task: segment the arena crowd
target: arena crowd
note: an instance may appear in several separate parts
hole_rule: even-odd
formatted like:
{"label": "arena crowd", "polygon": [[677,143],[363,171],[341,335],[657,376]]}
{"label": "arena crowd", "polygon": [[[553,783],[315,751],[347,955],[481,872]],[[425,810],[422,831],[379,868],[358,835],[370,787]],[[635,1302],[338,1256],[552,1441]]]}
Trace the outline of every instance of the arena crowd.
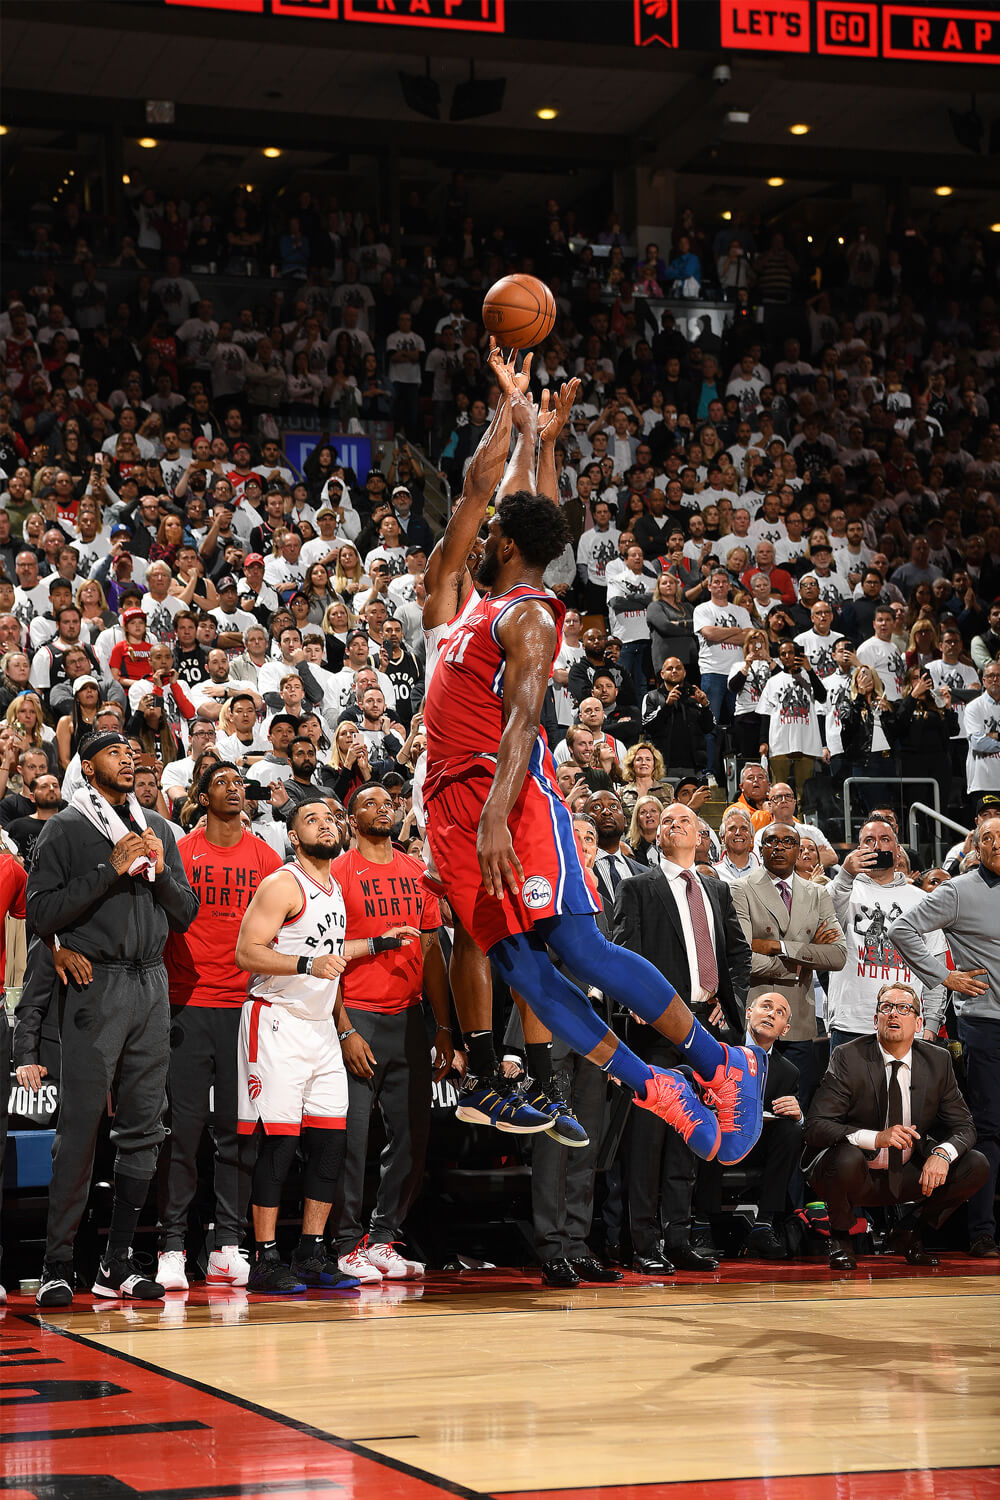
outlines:
{"label": "arena crowd", "polygon": [[[829,1107],[828,1053],[907,1020],[918,1046],[953,1055],[978,1137],[975,1170],[939,1219],[968,1198],[971,1254],[997,1257],[994,1199],[1000,1158],[1000,997],[969,974],[989,964],[986,921],[971,946],[945,891],[970,875],[991,894],[1000,869],[1000,407],[999,255],[988,234],[891,219],[824,237],[731,221],[705,229],[686,211],[670,252],[546,203],[535,228],[516,237],[474,213],[457,174],[437,223],[418,200],[405,205],[400,234],[331,200],[186,202],[137,184],[115,220],[90,220],[79,201],[27,214],[0,328],[0,819],[7,912],[23,917],[25,876],[45,825],[87,792],[88,737],[122,734],[133,748],[137,804],[162,820],[174,926],[209,903],[241,915],[258,881],[290,859],[296,809],[327,796],[337,821],[348,940],[378,938],[391,916],[420,930],[417,959],[376,952],[350,962],[343,985],[351,1098],[329,1243],[342,1272],[366,1283],[422,1275],[420,1259],[397,1249],[425,1174],[432,1098],[464,1071],[466,1050],[448,988],[449,910],[418,890],[425,848],[418,771],[423,750],[425,566],[499,402],[480,314],[484,291],[511,269],[542,275],[556,295],[557,325],[534,355],[529,389],[537,401],[577,377],[580,391],[555,446],[557,499],[572,537],[545,577],[568,611],[542,720],[612,937],[651,958],[723,1039],[773,1048],[767,1123],[739,1200],[757,1205],[746,1253],[779,1261],[821,1238],[849,1261],[847,1207],[808,1168],[814,1099]],[[558,1105],[552,1130],[530,1138],[535,1241],[544,1280],[553,1285],[716,1266],[712,1240],[727,1181],[654,1118],[634,1119],[593,1064],[526,1036],[499,979],[494,1018],[510,1088],[529,1099],[534,1079]],[[128,1149],[148,1155],[118,1182],[112,1250],[127,1253],[158,1155],[159,1286],[184,1289],[187,1225],[213,1078],[216,1224],[208,1281],[245,1286],[249,1162],[240,1142],[235,1066],[212,1073],[234,1036],[244,995],[211,984],[219,953],[164,933],[173,1031],[139,1045],[170,1060],[168,1110]],[[83,1112],[110,1082],[67,1043],[66,962],[43,941],[73,917],[34,910],[29,882],[27,970],[12,1040],[19,1081],[40,1085],[45,1019],[61,1018],[61,1106]],[[716,918],[712,959],[662,937],[644,881],[695,868]],[[72,1282],[72,1237],[88,1193],[93,1141],[61,1161],[74,1185],[48,1249],[47,1283]],[[932,823],[912,845],[904,813],[920,800],[967,828],[937,865]],[[388,1138],[373,1214],[364,1191],[369,1118],[377,1102]],[[624,1013],[607,1017],[642,1057],[671,1067],[670,1045]],[[335,433],[372,436],[374,463],[361,474],[344,465]],[[239,849],[239,883],[225,864],[193,879],[194,859]],[[285,453],[287,431],[316,437],[300,470]],[[370,871],[393,862],[403,904]],[[909,1225],[907,1253],[929,1256]],[[900,1146],[851,1140],[870,1154]]]}

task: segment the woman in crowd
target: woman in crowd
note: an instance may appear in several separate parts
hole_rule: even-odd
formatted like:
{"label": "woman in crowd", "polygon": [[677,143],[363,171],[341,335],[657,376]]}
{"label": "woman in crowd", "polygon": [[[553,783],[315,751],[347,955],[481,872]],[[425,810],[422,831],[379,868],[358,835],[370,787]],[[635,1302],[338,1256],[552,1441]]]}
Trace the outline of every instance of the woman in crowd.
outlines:
{"label": "woman in crowd", "polygon": [[287,607],[292,616],[294,625],[301,631],[305,630],[306,626],[312,623],[312,618],[309,599],[302,591],[296,590],[289,595]]}
{"label": "woman in crowd", "polygon": [[163,698],[148,693],[141,699],[137,708],[126,723],[124,731],[127,737],[138,742],[141,754],[154,757],[164,766],[181,757],[179,746],[164,709]]}
{"label": "woman in crowd", "polygon": [[69,713],[60,717],[56,726],[56,739],[60,768],[64,772],[83,741],[92,731],[93,723],[101,700],[100,689],[93,677],[85,676],[77,679],[74,685],[73,703]]}
{"label": "woman in crowd", "polygon": [[741,764],[758,759],[758,732],[757,705],[764,688],[778,667],[771,659],[768,635],[764,629],[750,628],[745,632],[743,648],[743,662],[734,664],[728,675],[729,690],[735,695],[735,702],[732,735],[737,756]]}
{"label": "woman in crowd", "polygon": [[299,722],[298,731],[299,735],[309,739],[316,749],[317,765],[321,765],[331,748],[331,744],[319,713],[311,711],[301,714]]}
{"label": "woman in crowd", "polygon": [[30,689],[30,663],[26,654],[19,650],[12,650],[5,653],[0,659],[0,711],[5,713],[15,699]]}
{"label": "woman in crowd", "polygon": [[179,516],[170,514],[163,518],[159,524],[155,540],[150,545],[149,562],[163,560],[173,571],[176,563],[178,550],[184,542],[183,524]]}
{"label": "woman in crowd", "polygon": [[101,583],[96,580],[86,580],[77,587],[75,601],[81,613],[82,626],[81,637],[93,644],[102,631],[118,623],[118,617],[108,606],[107,600]]}
{"label": "woman in crowd", "polygon": [[44,714],[40,698],[32,691],[23,691],[8,704],[5,716],[7,724],[22,743],[21,748],[33,748],[43,750],[49,762],[50,769],[58,775],[58,757],[54,731],[44,723]]}
{"label": "woman in crowd", "polygon": [[306,574],[302,593],[308,602],[308,621],[322,626],[326,611],[337,602],[337,594],[331,586],[329,570],[322,562],[316,562],[309,567]]}
{"label": "woman in crowd", "polygon": [[321,778],[341,803],[346,806],[355,790],[372,779],[367,745],[355,724],[346,720],[337,726],[327,766],[321,770]]}
{"label": "woman in crowd", "polygon": [[332,582],[333,590],[350,608],[354,607],[355,596],[360,592],[366,592],[371,586],[371,580],[364,571],[358,550],[353,544],[345,543],[340,547]]}
{"label": "woman in crowd", "polygon": [[[951,738],[959,733],[958,717],[952,705],[951,691],[945,684],[935,691],[930,673],[922,665],[908,668],[902,699],[896,707],[895,721],[897,757],[901,776],[925,778],[938,784],[941,809],[949,807],[951,787]],[[907,799],[928,800],[929,786],[905,788]]]}
{"label": "woman in crowd", "polygon": [[[893,747],[896,739],[895,708],[886,698],[881,677],[875,669],[861,664],[852,671],[849,699],[841,707],[841,736],[844,755],[851,767],[851,775],[884,778],[893,774],[895,767]],[[880,791],[873,787],[862,790],[861,802],[866,806],[872,806]]]}
{"label": "woman in crowd", "polygon": [[816,841],[804,834],[800,840],[799,849],[794,870],[801,878],[814,884],[825,885],[829,883],[829,877],[824,873]]}
{"label": "woman in crowd", "polygon": [[340,671],[343,666],[347,635],[354,626],[355,617],[342,600],[338,599],[324,613],[322,624],[326,645],[326,663],[330,671]]}
{"label": "woman in crowd", "polygon": [[933,620],[923,617],[916,620],[910,628],[908,648],[903,659],[907,668],[923,668],[931,661],[939,660],[941,655],[938,631]]}
{"label": "woman in crowd", "polygon": [[664,661],[671,656],[677,656],[689,671],[696,662],[698,654],[698,642],[693,629],[693,606],[685,599],[681,582],[673,573],[666,571],[659,574],[654,584],[652,600],[647,610],[647,620],[650,631],[654,676],[658,678]]}
{"label": "woman in crowd", "polygon": [[648,795],[658,796],[667,784],[665,780],[666,772],[662,754],[647,741],[640,740],[627,750],[623,764],[623,775],[624,781],[619,793],[626,816],[630,817],[637,800]]}
{"label": "woman in crowd", "polygon": [[671,801],[672,797],[662,800],[657,796],[647,794],[638,798],[635,803],[626,836],[626,840],[633,858],[654,869],[658,864],[657,834],[665,803]]}

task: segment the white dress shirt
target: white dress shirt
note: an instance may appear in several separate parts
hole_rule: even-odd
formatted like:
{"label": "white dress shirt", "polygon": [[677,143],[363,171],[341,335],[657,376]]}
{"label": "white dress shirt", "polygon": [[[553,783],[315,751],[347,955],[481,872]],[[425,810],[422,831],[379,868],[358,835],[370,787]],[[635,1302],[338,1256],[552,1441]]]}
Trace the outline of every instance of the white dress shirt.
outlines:
{"label": "white dress shirt", "polygon": [[[691,1004],[708,1000],[714,992],[702,984],[688,898],[688,887],[685,879],[686,869],[661,856],[660,866],[667,881],[671,895],[678,909],[691,979]],[[691,888],[692,898],[703,903],[709,933],[716,956],[717,971],[721,973],[715,937],[713,909],[693,866],[694,883]]]}
{"label": "white dress shirt", "polygon": [[[891,1064],[897,1060],[902,1064],[898,1074],[902,1103],[902,1125],[912,1125],[911,1100],[912,1072],[912,1048],[901,1059],[896,1059],[882,1047],[880,1042],[879,1047],[885,1069],[887,1091],[891,1083]],[[876,1151],[876,1130],[860,1129],[849,1133],[847,1141],[865,1151]],[[874,1160],[868,1163],[870,1169],[888,1169],[888,1148],[880,1148]],[[951,1143],[945,1142],[940,1144],[940,1149],[948,1154],[950,1160],[954,1162],[958,1153]],[[902,1159],[904,1163],[909,1160],[913,1149],[908,1147],[902,1151]]]}

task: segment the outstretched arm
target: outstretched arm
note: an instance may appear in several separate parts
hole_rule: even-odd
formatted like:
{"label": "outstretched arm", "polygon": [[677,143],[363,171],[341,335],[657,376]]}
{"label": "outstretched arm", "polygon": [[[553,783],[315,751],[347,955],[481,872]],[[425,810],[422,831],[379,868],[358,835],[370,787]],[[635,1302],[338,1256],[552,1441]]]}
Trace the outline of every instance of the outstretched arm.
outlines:
{"label": "outstretched arm", "polygon": [[514,450],[508,463],[496,494],[496,502],[498,506],[505,496],[523,490],[535,493],[535,474],[538,410],[530,396],[518,394],[510,401],[511,418],[516,434]]}
{"label": "outstretched arm", "polygon": [[426,581],[430,590],[441,577],[457,577],[462,573],[486,515],[487,509],[502,476],[509,449],[511,424],[510,399],[526,387],[530,372],[530,355],[525,361],[525,367],[519,374],[514,371],[514,356],[509,364],[505,363],[501,352],[493,340],[488,362],[503,395],[487,432],[477,448],[467,471],[460,500],[453,511],[441,542],[429,561]]}
{"label": "outstretched arm", "polygon": [[540,716],[559,636],[551,610],[540,601],[529,599],[507,611],[496,630],[505,654],[503,706],[505,725],[500,741],[494,779],[480,819],[476,850],[485,890],[499,900],[503,898],[505,884],[516,893],[525,874],[515,853],[507,820],[522,788],[539,731]]}
{"label": "outstretched arm", "polygon": [[580,388],[581,381],[576,377],[562,385],[558,395],[553,395],[548,387],[543,390],[538,420],[539,446],[535,489],[535,493],[549,497],[558,504],[558,489],[554,456],[556,440],[568,419]]}

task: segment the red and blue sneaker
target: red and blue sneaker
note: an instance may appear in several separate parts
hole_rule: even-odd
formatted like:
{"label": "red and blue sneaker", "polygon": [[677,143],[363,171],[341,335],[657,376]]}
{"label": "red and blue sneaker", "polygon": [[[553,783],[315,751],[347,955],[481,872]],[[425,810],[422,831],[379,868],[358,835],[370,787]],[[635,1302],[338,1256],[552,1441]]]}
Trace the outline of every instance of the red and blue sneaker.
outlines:
{"label": "red and blue sneaker", "polygon": [[715,1110],[722,1136],[717,1155],[718,1161],[725,1165],[735,1164],[747,1156],[760,1136],[763,1120],[763,1099],[767,1075],[767,1056],[763,1049],[754,1045],[736,1047],[725,1046],[726,1062],[720,1065],[711,1079],[705,1079],[696,1074],[696,1080],[703,1090],[705,1104]]}
{"label": "red and blue sneaker", "polygon": [[651,1111],[675,1129],[694,1153],[705,1160],[712,1160],[718,1152],[722,1138],[719,1121],[715,1113],[701,1100],[682,1073],[654,1068],[653,1075],[646,1084],[645,1096],[635,1093],[633,1103]]}

